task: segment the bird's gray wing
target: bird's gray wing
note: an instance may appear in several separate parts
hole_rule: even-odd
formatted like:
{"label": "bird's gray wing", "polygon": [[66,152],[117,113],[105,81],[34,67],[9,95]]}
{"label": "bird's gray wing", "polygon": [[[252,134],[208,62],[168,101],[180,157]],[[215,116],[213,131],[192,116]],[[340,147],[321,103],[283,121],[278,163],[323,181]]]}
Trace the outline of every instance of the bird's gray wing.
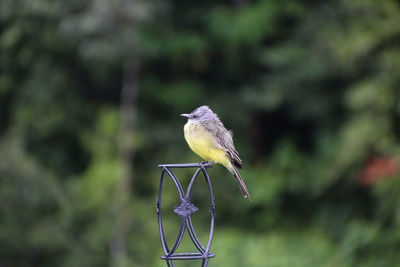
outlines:
{"label": "bird's gray wing", "polygon": [[215,136],[217,140],[216,140],[219,145],[226,151],[229,158],[233,165],[238,168],[243,168],[243,163],[239,155],[234,146],[233,140],[232,137],[232,133],[225,128],[223,124],[220,120],[210,120],[208,121],[203,121],[202,123],[206,130],[207,130]]}

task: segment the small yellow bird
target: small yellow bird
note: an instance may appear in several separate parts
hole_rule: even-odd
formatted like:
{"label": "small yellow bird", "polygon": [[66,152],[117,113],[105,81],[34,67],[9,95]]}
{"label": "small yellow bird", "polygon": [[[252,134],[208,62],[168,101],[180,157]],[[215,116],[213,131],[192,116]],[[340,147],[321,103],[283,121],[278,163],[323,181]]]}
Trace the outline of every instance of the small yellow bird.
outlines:
{"label": "small yellow bird", "polygon": [[237,181],[240,189],[245,198],[250,198],[250,195],[244,182],[237,169],[243,167],[243,164],[234,146],[232,138],[232,133],[226,129],[216,114],[207,106],[202,106],[195,109],[191,114],[181,114],[181,116],[188,118],[188,122],[184,125],[184,136],[190,148],[203,159],[207,161],[212,161],[223,165],[233,174]]}

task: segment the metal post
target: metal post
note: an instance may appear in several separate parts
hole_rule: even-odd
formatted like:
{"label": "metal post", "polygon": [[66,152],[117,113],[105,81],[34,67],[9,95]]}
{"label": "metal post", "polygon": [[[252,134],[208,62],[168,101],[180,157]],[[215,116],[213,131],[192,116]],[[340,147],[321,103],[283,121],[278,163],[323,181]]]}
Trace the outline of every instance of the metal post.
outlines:
{"label": "metal post", "polygon": [[[168,267],[175,267],[174,260],[189,260],[202,259],[202,267],[206,267],[208,264],[209,258],[215,257],[215,254],[210,252],[214,229],[215,207],[214,197],[210,178],[207,172],[207,168],[212,167],[212,162],[204,162],[200,163],[172,164],[162,164],[157,166],[162,169],[157,200],[156,204],[160,237],[164,254],[161,258],[165,260]],[[193,184],[200,173],[203,173],[208,189],[210,196],[210,210],[211,217],[209,237],[207,245],[205,247],[199,240],[194,229],[191,218],[191,214],[199,210],[194,204],[190,202],[190,196]],[[179,232],[175,242],[171,249],[168,247],[165,236],[162,220],[161,202],[162,196],[162,189],[166,172],[172,180],[178,191],[181,204],[175,207],[174,212],[181,217],[181,223]],[[189,184],[185,194],[181,184],[172,169],[174,168],[197,168]],[[182,239],[186,229],[198,252],[182,253],[175,253]]]}

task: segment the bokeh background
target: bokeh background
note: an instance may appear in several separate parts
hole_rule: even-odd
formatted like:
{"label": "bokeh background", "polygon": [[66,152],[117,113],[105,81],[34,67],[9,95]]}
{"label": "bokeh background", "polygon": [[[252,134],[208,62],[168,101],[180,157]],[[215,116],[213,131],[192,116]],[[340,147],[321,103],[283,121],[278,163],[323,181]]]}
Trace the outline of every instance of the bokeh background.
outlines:
{"label": "bokeh background", "polygon": [[[289,266],[356,266],[371,267],[400,266],[400,2],[393,0],[307,0],[247,0],[190,1],[174,0],[0,0],[0,267],[107,266],[164,266],[157,225],[155,204],[160,174],[157,164],[201,161],[186,145],[182,130],[185,120],[178,115],[189,112],[200,105],[208,104],[234,133],[234,140],[245,164],[242,174],[252,194],[252,201],[243,199],[231,175],[219,165],[210,170],[216,197],[216,226],[212,251],[217,255],[208,266],[284,267]],[[199,236],[207,240],[209,218],[206,189],[200,180],[195,186],[194,200],[201,210],[193,215]],[[172,241],[176,235],[179,219],[172,211],[178,201],[171,182],[167,182],[163,201],[168,240]],[[177,172],[184,185],[190,177],[192,169]],[[199,266],[200,262],[179,262],[176,266]],[[181,251],[195,251],[185,239]]]}

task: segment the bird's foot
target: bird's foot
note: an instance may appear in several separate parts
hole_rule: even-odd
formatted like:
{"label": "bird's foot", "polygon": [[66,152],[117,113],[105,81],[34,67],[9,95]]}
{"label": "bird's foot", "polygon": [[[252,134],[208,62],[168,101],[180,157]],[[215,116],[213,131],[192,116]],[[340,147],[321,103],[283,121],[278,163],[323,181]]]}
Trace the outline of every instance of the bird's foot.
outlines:
{"label": "bird's foot", "polygon": [[202,165],[209,165],[211,168],[213,166],[215,162],[213,161],[203,161],[199,163]]}

